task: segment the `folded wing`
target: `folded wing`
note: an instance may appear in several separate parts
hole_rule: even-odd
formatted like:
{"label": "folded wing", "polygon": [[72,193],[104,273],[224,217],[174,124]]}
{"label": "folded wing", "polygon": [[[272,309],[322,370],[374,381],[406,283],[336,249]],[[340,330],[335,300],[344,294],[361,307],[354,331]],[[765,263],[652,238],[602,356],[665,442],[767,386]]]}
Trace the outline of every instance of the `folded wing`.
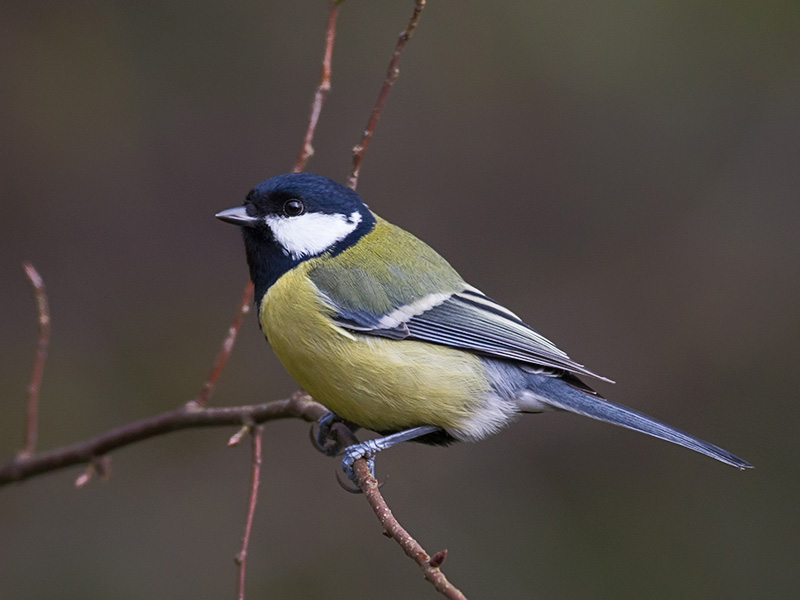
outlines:
{"label": "folded wing", "polygon": [[472,287],[466,287],[463,291],[451,294],[431,294],[384,315],[380,315],[336,305],[326,298],[335,312],[334,320],[343,328],[359,333],[397,339],[412,339],[466,350],[486,356],[517,361],[534,368],[543,367],[580,375],[591,376],[607,382],[612,381],[598,375],[571,359],[551,342],[531,328],[510,311]]}

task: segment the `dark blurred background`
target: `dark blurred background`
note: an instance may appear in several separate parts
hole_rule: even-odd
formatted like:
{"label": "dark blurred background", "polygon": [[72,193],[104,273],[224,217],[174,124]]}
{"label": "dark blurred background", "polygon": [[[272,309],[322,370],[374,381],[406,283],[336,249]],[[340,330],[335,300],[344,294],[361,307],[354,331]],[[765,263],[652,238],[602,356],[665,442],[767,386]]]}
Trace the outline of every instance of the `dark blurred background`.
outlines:
{"label": "dark blurred background", "polygon": [[[746,474],[677,447],[569,414],[529,415],[487,442],[442,449],[405,445],[380,457],[385,496],[401,521],[431,551],[449,548],[446,572],[471,598],[796,598],[800,589],[800,457],[797,361],[800,356],[800,8],[796,1],[431,1],[422,18],[364,164],[359,191],[374,210],[433,244],[472,283],[502,301],[579,361],[619,382],[599,391],[736,452],[758,467]],[[2,213],[0,220],[0,454],[8,459],[21,444],[25,393],[36,339],[35,308],[19,263],[30,259],[44,276],[50,295],[54,333],[42,391],[40,448],[53,448],[174,407],[196,395],[228,326],[247,275],[239,234],[212,218],[216,211],[237,205],[256,182],[292,168],[319,73],[327,3],[320,1],[4,2],[0,5],[0,170]],[[113,453],[113,477],[75,491],[78,467],[0,490],[0,595],[4,598],[232,598],[249,478],[249,448],[225,448],[230,429],[175,433]],[[333,479],[339,463],[315,452],[300,421],[268,425],[262,491],[249,558],[248,598],[434,598],[436,594],[394,544],[384,538],[364,499],[344,493]],[[333,65],[333,88],[323,114],[309,170],[342,180],[412,2],[348,0],[342,6]],[[250,317],[212,402],[230,406],[284,397],[295,389]]]}

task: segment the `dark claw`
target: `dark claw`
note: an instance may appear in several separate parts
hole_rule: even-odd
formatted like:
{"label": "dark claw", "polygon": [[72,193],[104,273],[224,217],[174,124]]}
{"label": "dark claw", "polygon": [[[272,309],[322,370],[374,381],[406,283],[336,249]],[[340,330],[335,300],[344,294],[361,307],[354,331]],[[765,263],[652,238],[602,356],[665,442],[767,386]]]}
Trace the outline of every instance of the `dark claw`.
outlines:
{"label": "dark claw", "polygon": [[313,424],[310,430],[310,436],[313,446],[320,452],[328,456],[336,456],[342,452],[344,448],[341,442],[332,433],[332,426],[338,422],[345,422],[337,416],[330,412],[322,416],[317,422]]}
{"label": "dark claw", "polygon": [[353,494],[363,494],[362,490],[357,486],[348,480],[343,480],[341,477],[340,472],[337,468],[335,474],[337,482],[342,489],[347,492]]}
{"label": "dark claw", "polygon": [[[335,473],[337,482],[342,489],[349,493],[354,494],[362,494],[363,492],[360,487],[356,485],[349,480],[343,480],[341,477],[341,472],[337,470]],[[378,482],[378,489],[382,488],[386,482],[386,480]],[[388,474],[387,479],[388,481]]]}
{"label": "dark claw", "polygon": [[315,449],[328,456],[335,456],[341,453],[342,449],[340,444],[335,439],[327,438],[324,445],[320,444],[319,437],[316,430],[318,426],[314,422],[309,431],[310,440]]}

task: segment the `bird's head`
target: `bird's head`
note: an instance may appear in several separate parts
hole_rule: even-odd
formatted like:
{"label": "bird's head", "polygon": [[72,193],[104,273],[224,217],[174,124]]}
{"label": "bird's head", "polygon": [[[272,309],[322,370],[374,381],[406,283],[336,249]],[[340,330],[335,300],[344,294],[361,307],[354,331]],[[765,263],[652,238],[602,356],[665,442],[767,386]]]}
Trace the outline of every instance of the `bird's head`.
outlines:
{"label": "bird's head", "polygon": [[336,254],[357,242],[359,238],[371,230],[375,223],[375,218],[356,192],[326,177],[307,173],[291,173],[272,177],[258,184],[249,192],[243,205],[219,212],[216,217],[225,222],[241,226],[252,278],[257,288],[262,288],[262,293],[283,274],[304,260],[329,252]]}

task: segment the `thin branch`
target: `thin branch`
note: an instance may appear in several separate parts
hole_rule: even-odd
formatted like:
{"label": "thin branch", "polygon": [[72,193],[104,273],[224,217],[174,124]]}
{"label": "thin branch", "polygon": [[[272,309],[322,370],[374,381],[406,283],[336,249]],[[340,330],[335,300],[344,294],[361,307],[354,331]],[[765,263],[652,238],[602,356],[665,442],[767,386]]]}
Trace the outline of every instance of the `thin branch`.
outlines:
{"label": "thin branch", "polygon": [[112,451],[153,437],[174,431],[194,428],[259,424],[267,421],[288,418],[300,418],[309,422],[315,421],[326,412],[324,407],[310,399],[307,395],[296,393],[291,398],[254,405],[214,408],[205,408],[189,403],[167,412],[127,424],[105,432],[85,441],[29,456],[18,456],[0,467],[0,486],[24,480],[34,476],[79,464],[88,464],[106,455]]}
{"label": "thin branch", "polygon": [[385,535],[395,540],[409,557],[416,562],[423,572],[426,579],[445,597],[454,600],[467,600],[465,595],[457,588],[450,583],[440,568],[448,551],[443,550],[430,557],[424,549],[399,523],[386,503],[379,489],[379,484],[371,474],[365,460],[355,462],[354,467],[360,487],[384,529]]}
{"label": "thin branch", "polygon": [[371,113],[360,143],[354,146],[352,150],[353,158],[353,166],[347,185],[352,189],[356,188],[363,159],[391,87],[399,76],[399,70],[397,66],[400,58],[407,43],[411,37],[418,23],[422,11],[426,4],[426,0],[415,0],[415,7],[410,20],[406,28],[400,35],[391,58],[384,82],[375,105]]}
{"label": "thin branch", "polygon": [[[301,149],[292,171],[299,172],[303,170],[307,162],[314,152],[312,143],[324,101],[331,87],[331,69],[333,46],[335,38],[336,26],[339,5],[342,0],[331,0],[326,29],[326,40],[322,64],[321,78],[316,91]],[[249,280],[245,285],[237,314],[233,321],[223,342],[214,364],[200,392],[193,402],[202,407],[206,406],[215,386],[216,382],[230,355],[244,319],[249,310],[253,294],[253,283]]]}
{"label": "thin branch", "polygon": [[[364,458],[355,461],[353,466],[358,485],[381,524],[385,535],[396,541],[407,555],[422,569],[424,576],[440,594],[451,600],[467,600],[466,596],[448,580],[442,571],[441,566],[447,555],[447,550],[438,551],[431,557],[410,533],[402,527],[388,506],[380,491],[380,485],[371,474]],[[333,426],[333,431],[339,442],[346,446],[351,445],[358,442],[352,431],[343,424],[339,423]]]}
{"label": "thin branch", "polygon": [[[320,80],[315,93],[303,142],[292,172],[302,172],[314,151],[312,143],[324,102],[331,88],[331,67],[339,5],[342,0],[330,0]],[[251,490],[242,548],[235,560],[239,566],[238,577],[238,599],[244,600],[246,560],[247,549],[257,501],[257,492],[260,478],[262,426],[257,425],[250,431],[253,445],[253,469],[251,479]],[[244,318],[249,310],[249,305],[253,295],[253,283],[249,280],[245,286],[240,306],[240,310],[231,326],[212,370],[195,402],[200,407],[205,407],[217,379],[229,356]],[[237,444],[241,437],[243,429],[229,440],[229,445]],[[319,404],[312,412],[316,415],[313,420],[320,417],[324,409]],[[294,394],[293,398],[304,396],[301,390]]]}
{"label": "thin branch", "polygon": [[74,485],[77,489],[83,487],[90,482],[93,477],[97,474],[103,479],[107,479],[110,477],[111,465],[111,456],[101,456],[93,458],[87,466],[82,474],[75,480]]}
{"label": "thin branch", "polygon": [[37,308],[39,331],[35,357],[30,382],[27,389],[26,427],[23,447],[19,454],[20,458],[30,456],[35,450],[38,427],[38,413],[39,397],[45,364],[47,356],[51,329],[51,322],[47,297],[43,280],[38,272],[30,262],[23,262],[23,268],[26,276],[33,287]]}
{"label": "thin branch", "polygon": [[250,312],[250,304],[253,298],[254,288],[252,282],[248,281],[244,288],[236,315],[229,328],[213,366],[201,390],[198,395],[193,401],[197,406],[204,407],[206,406],[214,389],[216,382],[220,375],[231,353],[245,317]]}
{"label": "thin branch", "polygon": [[[315,422],[326,410],[302,392],[296,392],[291,398],[257,405],[223,408],[206,408],[217,380],[229,357],[252,298],[253,288],[251,281],[245,286],[239,308],[208,377],[196,399],[173,410],[119,427],[82,442],[34,455],[38,396],[49,337],[49,317],[43,283],[31,264],[25,263],[25,271],[34,287],[39,308],[40,336],[29,393],[27,430],[24,449],[10,462],[0,466],[0,486],[78,464],[87,464],[87,470],[76,480],[76,486],[84,485],[96,471],[102,475],[108,472],[111,451],[156,436],[183,429],[218,426],[242,425],[243,429],[233,436],[230,443],[236,443],[248,429],[252,437],[252,466],[248,510],[241,550],[235,559],[239,566],[238,597],[242,600],[244,596],[246,558],[257,499],[260,476],[263,422],[285,418],[300,418]],[[464,594],[449,582],[440,568],[447,554],[446,549],[430,557],[417,541],[399,524],[380,493],[378,484],[371,475],[365,461],[361,459],[354,464],[358,484],[383,527],[385,534],[395,540],[409,557],[419,565],[428,581],[446,598],[466,600]],[[360,143],[353,148],[353,168],[347,183],[352,189],[356,188],[362,162],[390,89],[399,75],[397,63],[417,24],[426,0],[417,0],[409,24],[399,37],[381,90]],[[312,142],[324,101],[331,87],[331,62],[339,0],[331,0],[326,30],[326,41],[320,81],[315,94],[302,147],[293,170],[301,172],[314,152]],[[341,436],[353,438],[347,443],[355,443],[355,437],[343,426]]]}
{"label": "thin branch", "polygon": [[239,567],[238,576],[238,600],[244,600],[245,578],[247,551],[257,502],[260,477],[260,472],[262,461],[262,454],[261,449],[262,443],[263,425],[257,425],[251,428],[252,452],[252,461],[250,491],[248,503],[248,508],[241,550],[234,560]]}
{"label": "thin branch", "polygon": [[315,93],[306,131],[301,148],[292,172],[298,173],[304,170],[308,160],[314,153],[312,142],[324,101],[331,88],[331,68],[333,47],[336,29],[336,23],[339,7],[342,0],[331,0],[326,29],[326,39],[321,72],[321,78]]}

